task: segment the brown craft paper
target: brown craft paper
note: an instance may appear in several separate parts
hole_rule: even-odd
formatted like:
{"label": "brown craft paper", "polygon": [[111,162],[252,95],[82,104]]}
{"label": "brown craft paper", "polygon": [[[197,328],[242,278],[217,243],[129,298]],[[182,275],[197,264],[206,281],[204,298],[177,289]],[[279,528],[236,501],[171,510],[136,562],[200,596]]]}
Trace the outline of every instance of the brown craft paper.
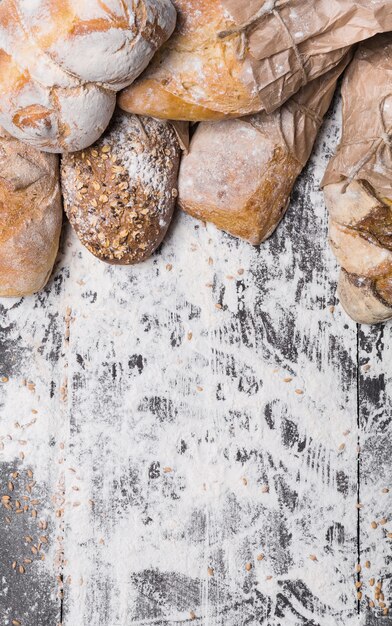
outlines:
{"label": "brown craft paper", "polygon": [[274,144],[286,147],[288,151],[299,163],[302,169],[307,162],[311,154],[316,136],[331,102],[338,80],[352,58],[352,51],[349,50],[339,64],[324,75],[316,79],[304,87],[278,110],[271,114],[262,113],[246,117],[240,121],[249,123],[257,128],[270,139],[274,137]]}
{"label": "brown craft paper", "polygon": [[336,156],[332,159],[322,182],[323,186],[347,179],[348,183],[354,180],[365,180],[370,183],[380,197],[392,199],[392,33],[376,37],[360,46],[351,65],[346,73],[342,88],[343,102],[343,135]]}
{"label": "brown craft paper", "polygon": [[236,0],[222,0],[222,4],[229,12],[240,29],[238,34],[228,35],[240,37],[242,32],[246,36],[248,55],[251,62],[259,93],[262,108],[269,112],[276,108],[303,85],[326,71],[342,59],[342,48],[364,40],[378,33],[392,30],[392,0],[249,0],[243,3]]}
{"label": "brown craft paper", "polygon": [[174,120],[170,120],[170,124],[171,123],[176,133],[180,146],[181,150],[187,153],[189,149],[190,138],[189,137],[189,123],[181,121]]}

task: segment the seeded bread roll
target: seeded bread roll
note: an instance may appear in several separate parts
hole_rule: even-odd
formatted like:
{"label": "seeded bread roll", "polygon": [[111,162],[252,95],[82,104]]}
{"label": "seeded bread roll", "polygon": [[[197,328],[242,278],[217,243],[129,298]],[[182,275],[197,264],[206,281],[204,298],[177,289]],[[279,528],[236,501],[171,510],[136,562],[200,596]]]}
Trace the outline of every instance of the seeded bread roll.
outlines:
{"label": "seeded bread roll", "polygon": [[0,127],[0,297],[19,297],[32,294],[45,286],[53,267],[57,253],[62,222],[62,210],[59,180],[59,160],[57,156],[42,153],[12,138]]}
{"label": "seeded bread roll", "polygon": [[128,265],[143,261],[149,257],[162,242],[172,218],[177,195],[177,180],[180,156],[179,142],[175,131],[170,123],[124,113],[117,111],[107,132],[96,144],[85,151],[63,156],[61,172],[65,211],[80,240],[90,252],[100,259],[112,264]]}

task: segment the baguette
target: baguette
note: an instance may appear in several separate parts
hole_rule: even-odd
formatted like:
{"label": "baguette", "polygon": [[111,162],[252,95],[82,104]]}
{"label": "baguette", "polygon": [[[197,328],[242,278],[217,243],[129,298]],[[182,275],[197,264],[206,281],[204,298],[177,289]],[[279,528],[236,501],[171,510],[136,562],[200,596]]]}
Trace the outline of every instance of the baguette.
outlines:
{"label": "baguette", "polygon": [[139,118],[117,110],[108,130],[96,144],[84,151],[63,156],[61,171],[65,211],[82,244],[96,257],[111,264],[129,265],[146,260],[162,242],[171,221],[177,196],[177,180],[180,155],[180,146],[176,132],[171,124],[149,118]]}
{"label": "baguette", "polygon": [[338,293],[343,308],[357,323],[372,324],[392,318],[392,162],[391,144],[392,118],[392,33],[375,38],[361,45],[345,77],[343,85],[343,129],[341,143],[336,154],[329,164],[323,183],[325,199],[330,218],[330,240],[332,249],[342,268],[338,286]]}
{"label": "baguette", "polygon": [[351,58],[350,51],[337,67],[305,87],[279,110],[269,115],[264,113],[235,120],[230,120],[213,123],[201,122],[191,140],[189,154],[183,157],[179,177],[179,205],[181,209],[196,218],[211,222],[224,231],[258,245],[273,233],[286,211],[294,183],[309,157],[320,126],[333,96],[338,78]]}
{"label": "baguette", "polygon": [[42,150],[53,152],[65,152],[79,150],[93,143],[107,127],[115,107],[117,91],[131,83],[144,69],[159,46],[169,37],[175,26],[176,14],[170,0],[107,0],[3,0],[0,4],[0,123],[12,135]]}
{"label": "baguette", "polygon": [[55,155],[45,154],[11,137],[4,130],[0,128],[0,297],[20,297],[29,295],[38,291],[44,287],[51,273],[57,253],[62,222],[62,209],[59,179],[59,158]]}

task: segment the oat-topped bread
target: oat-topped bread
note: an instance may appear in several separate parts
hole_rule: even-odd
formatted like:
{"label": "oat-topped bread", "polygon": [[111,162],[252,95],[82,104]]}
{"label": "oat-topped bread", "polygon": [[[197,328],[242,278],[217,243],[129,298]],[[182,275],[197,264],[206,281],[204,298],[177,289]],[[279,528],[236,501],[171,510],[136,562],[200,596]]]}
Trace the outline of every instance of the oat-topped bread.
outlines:
{"label": "oat-topped bread", "polygon": [[59,158],[55,155],[45,154],[9,136],[4,130],[0,128],[0,297],[19,297],[32,294],[45,286],[53,267],[57,253],[62,222],[62,209],[59,178]]}
{"label": "oat-topped bread", "polygon": [[132,115],[117,111],[107,132],[99,141],[87,150],[62,157],[61,172],[65,211],[80,240],[93,255],[108,263],[126,265],[140,262],[148,258],[156,249],[164,238],[172,217],[177,195],[177,180],[180,156],[180,145],[175,131],[170,123]]}
{"label": "oat-topped bread", "polygon": [[114,111],[117,91],[131,84],[147,65],[158,48],[169,37],[175,26],[176,12],[170,0],[58,0],[3,0],[0,4],[0,123],[12,135],[45,151],[64,152],[82,149],[97,140],[107,126]]}

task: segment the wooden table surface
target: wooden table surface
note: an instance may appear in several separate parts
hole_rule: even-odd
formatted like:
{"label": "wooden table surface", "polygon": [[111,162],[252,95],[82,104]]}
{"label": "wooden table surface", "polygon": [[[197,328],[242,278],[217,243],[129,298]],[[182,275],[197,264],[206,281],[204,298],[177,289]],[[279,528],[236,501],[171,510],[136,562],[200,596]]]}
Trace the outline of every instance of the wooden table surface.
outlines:
{"label": "wooden table surface", "polygon": [[[367,608],[380,581],[383,589],[375,593],[387,608],[392,600],[391,564],[392,558],[392,428],[390,423],[392,380],[392,326],[358,327],[346,317],[336,299],[337,266],[327,244],[327,215],[318,185],[339,136],[339,108],[337,104],[322,132],[310,164],[296,186],[290,211],[276,234],[260,250],[178,214],[166,242],[153,260],[134,268],[110,267],[93,258],[66,228],[55,273],[48,287],[34,298],[1,301],[0,370],[1,551],[0,626],[163,626],[191,623],[207,626],[340,626],[392,624],[379,608]],[[357,602],[357,582],[363,600]]]}

